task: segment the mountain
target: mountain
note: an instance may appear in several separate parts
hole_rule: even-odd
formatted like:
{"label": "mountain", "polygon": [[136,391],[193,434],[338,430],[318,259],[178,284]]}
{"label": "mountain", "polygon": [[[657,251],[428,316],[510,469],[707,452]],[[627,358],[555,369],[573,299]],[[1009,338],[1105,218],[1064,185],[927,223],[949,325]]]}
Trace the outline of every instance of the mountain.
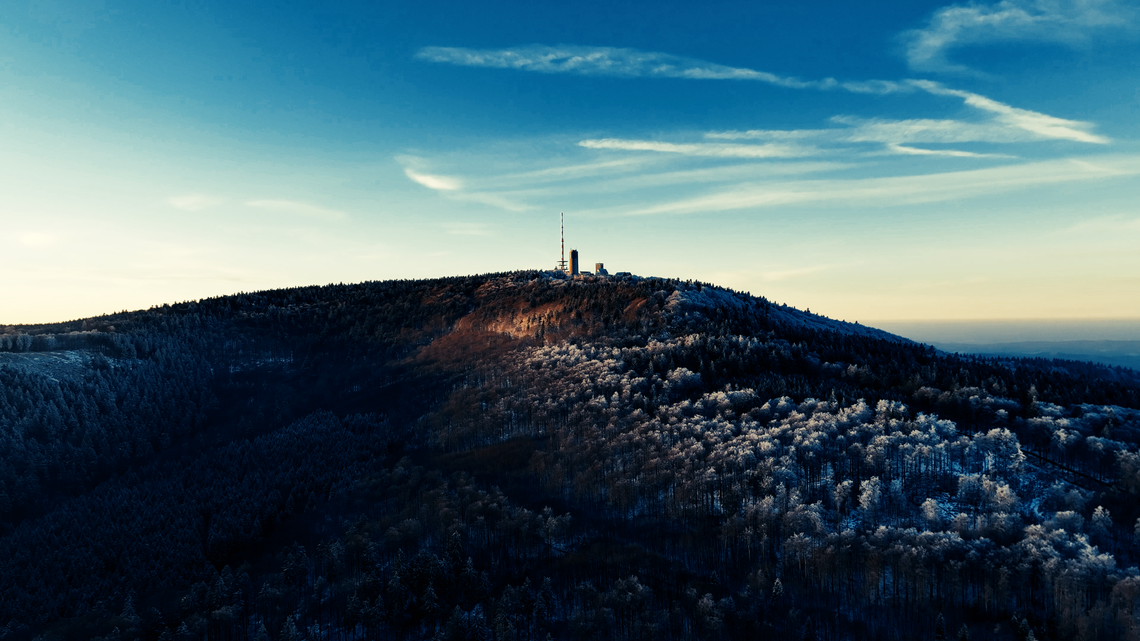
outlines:
{"label": "mountain", "polygon": [[1140,513],[1140,382],[1133,371],[1085,363],[953,355],[873,328],[840,322],[704,283],[650,278],[571,278],[548,272],[522,272],[420,281],[391,281],[246,293],[50,325],[0,327],[0,559],[0,639],[596,638],[823,639],[963,638],[1036,639],[1137,638],[1137,525]]}

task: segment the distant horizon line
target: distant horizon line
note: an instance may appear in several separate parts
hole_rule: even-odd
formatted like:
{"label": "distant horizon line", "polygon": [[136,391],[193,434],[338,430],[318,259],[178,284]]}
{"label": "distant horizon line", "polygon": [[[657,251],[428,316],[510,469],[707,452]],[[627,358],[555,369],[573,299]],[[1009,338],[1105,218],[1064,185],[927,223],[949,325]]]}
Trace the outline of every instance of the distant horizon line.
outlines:
{"label": "distant horizon line", "polygon": [[1069,323],[1092,323],[1103,322],[1107,323],[1120,322],[1140,322],[1140,316],[1130,316],[1126,317],[1032,317],[1010,318],[906,318],[860,320],[859,323],[902,323],[913,324],[936,323],[960,324],[973,323]]}

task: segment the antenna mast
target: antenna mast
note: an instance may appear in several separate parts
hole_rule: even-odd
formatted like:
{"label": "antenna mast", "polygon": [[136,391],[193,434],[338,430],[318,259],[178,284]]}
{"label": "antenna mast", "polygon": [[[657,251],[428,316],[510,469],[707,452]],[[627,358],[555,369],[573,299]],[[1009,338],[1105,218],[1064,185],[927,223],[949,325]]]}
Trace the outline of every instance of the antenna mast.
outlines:
{"label": "antenna mast", "polygon": [[561,257],[556,270],[566,272],[567,270],[567,266],[565,258],[564,237],[564,213],[560,211],[560,239]]}

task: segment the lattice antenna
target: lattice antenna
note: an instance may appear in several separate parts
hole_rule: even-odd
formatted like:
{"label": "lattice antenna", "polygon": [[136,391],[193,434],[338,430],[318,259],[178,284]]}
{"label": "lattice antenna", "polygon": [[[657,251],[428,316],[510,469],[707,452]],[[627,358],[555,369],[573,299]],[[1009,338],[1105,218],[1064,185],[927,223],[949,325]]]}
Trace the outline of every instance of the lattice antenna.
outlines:
{"label": "lattice antenna", "polygon": [[565,257],[564,236],[564,213],[560,211],[560,241],[561,257],[556,270],[567,272],[567,265]]}

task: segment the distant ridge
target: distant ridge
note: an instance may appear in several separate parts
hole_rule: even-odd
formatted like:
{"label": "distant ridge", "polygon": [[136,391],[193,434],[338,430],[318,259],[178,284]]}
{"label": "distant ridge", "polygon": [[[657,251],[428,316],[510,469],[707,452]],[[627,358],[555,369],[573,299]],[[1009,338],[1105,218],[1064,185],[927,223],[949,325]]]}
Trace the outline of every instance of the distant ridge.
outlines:
{"label": "distant ridge", "polygon": [[996,343],[969,343],[935,342],[935,346],[947,352],[968,353],[1004,357],[1058,359],[1091,362],[1111,366],[1125,367],[1140,371],[1140,341],[1096,340],[1073,340],[1069,341],[1027,341]]}

